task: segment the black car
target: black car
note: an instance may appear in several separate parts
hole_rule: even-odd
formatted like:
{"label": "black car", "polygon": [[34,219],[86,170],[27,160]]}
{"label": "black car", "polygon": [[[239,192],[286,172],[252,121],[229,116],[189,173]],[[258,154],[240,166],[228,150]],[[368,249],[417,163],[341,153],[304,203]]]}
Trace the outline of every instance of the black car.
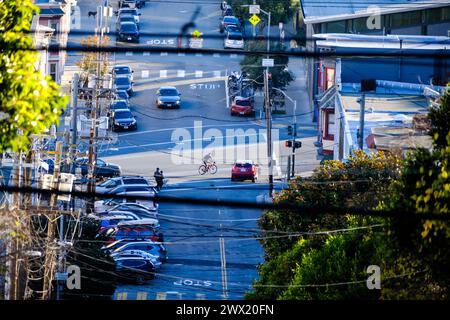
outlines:
{"label": "black car", "polygon": [[120,8],[136,8],[141,9],[139,8],[145,7],[145,0],[120,0],[119,5]]}
{"label": "black car", "polygon": [[112,121],[113,131],[126,130],[137,130],[137,122],[135,118],[129,109],[118,109],[113,112]]}
{"label": "black car", "polygon": [[[117,19],[116,24],[116,31],[119,32],[121,24],[127,22],[135,23],[135,19],[134,16],[125,14],[121,14]],[[139,24],[136,24],[138,31],[139,29]]]}
{"label": "black car", "polygon": [[130,22],[122,22],[120,24],[117,36],[117,41],[119,41],[134,42],[139,43],[140,34],[136,23]]}
{"label": "black car", "polygon": [[174,87],[168,86],[164,86],[166,87],[161,87],[157,92],[157,98],[156,103],[157,107],[162,108],[162,107],[171,108],[180,108],[181,104],[181,100],[180,97],[181,93]]}
{"label": "black car", "polygon": [[114,80],[114,89],[119,90],[124,90],[129,94],[127,95],[131,96],[133,92],[133,84],[134,82],[129,78],[131,77],[116,77]]}
{"label": "black car", "polygon": [[[121,170],[120,166],[111,163],[107,163],[101,159],[97,159],[94,168],[94,177],[103,177],[107,178],[121,176]],[[74,161],[76,168],[81,168],[81,175],[87,175],[89,168],[89,164],[88,166],[89,161],[87,157],[78,158]]]}

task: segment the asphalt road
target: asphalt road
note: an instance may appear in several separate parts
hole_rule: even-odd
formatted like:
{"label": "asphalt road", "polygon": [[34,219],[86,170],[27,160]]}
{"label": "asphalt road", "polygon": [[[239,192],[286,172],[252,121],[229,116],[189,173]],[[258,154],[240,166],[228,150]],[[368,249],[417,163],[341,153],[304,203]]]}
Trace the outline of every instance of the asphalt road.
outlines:
{"label": "asphalt road", "polygon": [[[110,58],[111,65],[130,65],[134,71],[135,93],[131,99],[131,108],[138,122],[138,131],[118,133],[117,143],[100,145],[100,156],[106,160],[120,164],[123,172],[150,176],[157,166],[162,168],[169,179],[169,183],[160,194],[174,197],[259,202],[268,201],[268,186],[263,177],[255,184],[248,182],[238,183],[229,181],[231,164],[238,158],[248,158],[250,153],[240,152],[249,146],[255,147],[262,156],[259,162],[267,164],[265,141],[265,124],[261,119],[232,117],[226,99],[225,78],[231,71],[238,70],[242,56],[225,52],[213,55],[166,53],[163,48],[160,52],[125,52],[112,54]],[[259,233],[257,222],[262,210],[233,208],[222,206],[196,206],[187,202],[183,204],[160,203],[159,217],[170,259],[158,273],[155,279],[143,285],[119,285],[114,299],[242,299],[257,276],[257,265],[263,262],[264,253],[256,237]],[[194,22],[201,33],[219,35],[218,29],[220,14],[219,1],[199,7],[190,1],[149,2],[141,11],[141,32],[152,34],[178,33],[181,27],[189,21],[196,9],[200,10]],[[227,159],[222,159],[216,154],[219,169],[216,175],[198,176],[197,171],[203,147],[221,139],[225,144],[216,150],[232,150]],[[164,85],[176,85],[182,95],[182,107],[178,110],[159,110],[155,105],[157,88]],[[81,10],[82,30],[92,31],[95,26],[95,19],[87,17],[87,12],[94,10],[97,3],[82,0],[78,2]],[[160,47],[173,47],[177,38],[155,35],[141,37],[141,44]],[[173,156],[174,148],[181,146],[192,150],[183,155],[187,163],[178,163]],[[204,47],[223,49],[223,39],[204,39]],[[73,62],[80,57],[76,53],[71,53],[68,60]],[[70,37],[69,41],[80,42],[81,36],[75,35]],[[227,139],[238,138],[242,139],[227,144]],[[282,185],[276,182],[277,191]],[[110,30],[114,30],[114,20]],[[111,41],[116,42],[112,34]],[[189,135],[180,137],[180,133]]]}

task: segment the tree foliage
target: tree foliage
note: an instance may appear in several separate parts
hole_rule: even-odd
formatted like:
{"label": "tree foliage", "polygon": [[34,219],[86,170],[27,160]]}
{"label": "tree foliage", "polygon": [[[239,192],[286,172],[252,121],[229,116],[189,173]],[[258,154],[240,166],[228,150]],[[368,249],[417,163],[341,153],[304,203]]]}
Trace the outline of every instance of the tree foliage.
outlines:
{"label": "tree foliage", "polygon": [[[294,0],[258,0],[256,4],[260,5],[261,9],[266,11],[271,12],[271,25],[278,25],[279,22],[287,23],[292,18],[294,14],[299,8],[299,2]],[[241,7],[241,5],[247,5],[252,3],[251,1],[243,0],[232,0],[228,3],[232,6],[234,15],[241,19],[242,21],[250,19],[249,9],[246,7]],[[265,20],[267,15],[261,14],[260,18]],[[267,23],[261,23],[261,25],[265,25]]]}
{"label": "tree foliage", "polygon": [[[300,212],[278,210],[264,213],[259,224],[267,236],[278,230],[291,233],[343,228],[351,228],[342,233],[268,238],[262,242],[266,252],[266,263],[259,267],[260,279],[254,283],[254,290],[247,294],[247,298],[256,299],[448,299],[450,260],[450,227],[448,221],[424,221],[419,219],[359,217],[352,216],[338,217],[328,213],[306,216]],[[311,178],[295,180],[277,196],[276,202],[326,207],[350,207],[375,208],[397,212],[404,211],[422,213],[437,212],[444,215],[449,213],[449,186],[448,166],[450,155],[450,123],[442,120],[448,117],[448,92],[441,100],[441,105],[431,111],[429,116],[435,141],[433,150],[417,149],[401,161],[397,156],[380,153],[371,156],[358,151],[347,162],[327,161],[317,169]],[[368,277],[365,269],[370,265],[379,265],[381,272],[381,290],[366,290],[365,281]],[[362,230],[358,228],[374,224],[382,225]]]}
{"label": "tree foliage", "polygon": [[[76,62],[76,65],[83,71],[81,79],[85,84],[87,86],[88,79],[90,75],[96,74],[97,70],[98,62],[98,53],[94,51],[87,51],[84,52],[80,61]],[[99,36],[89,36],[81,41],[81,45],[91,49],[97,47],[99,43]],[[100,67],[100,75],[102,76],[106,74],[109,70],[109,61],[108,57],[109,53],[105,52],[101,52],[100,54],[103,58]],[[104,47],[108,45],[109,41],[109,37],[105,36],[101,41],[100,46]]]}
{"label": "tree foliage", "polygon": [[42,133],[54,123],[58,123],[60,115],[68,102],[67,97],[63,97],[58,91],[58,85],[48,76],[44,75],[34,68],[39,55],[34,51],[32,39],[29,33],[33,13],[39,10],[30,0],[5,0],[0,2],[0,151],[9,151],[27,150],[30,135]]}
{"label": "tree foliage", "polygon": [[[269,72],[271,75],[271,85],[276,88],[283,90],[287,87],[290,82],[294,80],[294,76],[287,68],[289,60],[288,56],[268,56],[274,59],[274,67],[270,68]],[[251,82],[255,89],[259,89],[263,87],[264,79],[264,73],[265,67],[262,67],[262,59],[267,57],[259,54],[247,54],[243,60],[240,63],[242,71],[246,72],[250,78],[257,82]],[[248,51],[262,51],[266,50],[266,44],[263,42],[250,41],[248,45]]]}

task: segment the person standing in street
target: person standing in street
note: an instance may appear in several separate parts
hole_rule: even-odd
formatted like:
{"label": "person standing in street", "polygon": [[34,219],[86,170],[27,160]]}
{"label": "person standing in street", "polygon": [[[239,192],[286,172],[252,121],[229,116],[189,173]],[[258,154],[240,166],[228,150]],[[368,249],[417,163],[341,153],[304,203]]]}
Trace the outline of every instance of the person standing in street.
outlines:
{"label": "person standing in street", "polygon": [[156,168],[156,171],[154,173],[154,178],[156,182],[156,186],[157,190],[161,190],[160,189],[162,186],[162,170],[161,172],[159,168]]}

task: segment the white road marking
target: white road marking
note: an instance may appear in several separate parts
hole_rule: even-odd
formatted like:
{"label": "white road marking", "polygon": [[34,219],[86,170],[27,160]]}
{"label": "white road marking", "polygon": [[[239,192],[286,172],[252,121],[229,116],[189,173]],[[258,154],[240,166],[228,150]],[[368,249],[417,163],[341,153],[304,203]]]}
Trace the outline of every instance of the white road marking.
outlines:
{"label": "white road marking", "polygon": [[196,78],[200,78],[203,77],[203,71],[199,70],[196,70],[195,72],[195,76]]}
{"label": "white road marking", "polygon": [[149,76],[149,70],[142,70],[142,78],[148,78]]}
{"label": "white road marking", "polygon": [[220,56],[220,54],[219,53],[215,53],[214,52],[213,57],[219,58]]}
{"label": "white road marking", "polygon": [[131,51],[129,51],[124,54],[127,56],[132,56],[133,54],[133,52]]}
{"label": "white road marking", "polygon": [[230,54],[230,58],[237,58],[237,54]]}
{"label": "white road marking", "polygon": [[143,52],[143,56],[150,56],[150,52]]}
{"label": "white road marking", "polygon": [[[175,127],[171,128],[157,129],[143,131],[139,132],[135,132],[122,134],[118,137],[122,137],[126,136],[143,134],[150,133],[168,131],[179,129],[179,127]],[[212,127],[210,128],[223,127],[244,126],[261,125],[252,121],[253,122],[238,124],[233,124],[213,125],[202,125],[202,128],[207,128]],[[182,127],[185,129],[193,129],[196,127],[192,126],[190,127]]]}
{"label": "white road marking", "polygon": [[179,51],[178,56],[185,56],[185,53],[184,52],[180,52]]}
{"label": "white road marking", "polygon": [[219,70],[217,70],[213,72],[215,78],[216,77],[221,77],[221,71]]}
{"label": "white road marking", "polygon": [[185,77],[185,70],[177,70],[177,77]]}
{"label": "white road marking", "polygon": [[167,76],[167,70],[160,70],[160,78],[166,78]]}
{"label": "white road marking", "polygon": [[168,52],[161,52],[160,55],[163,56],[168,56]]}
{"label": "white road marking", "polygon": [[202,53],[195,53],[195,56],[200,57],[202,56]]}

